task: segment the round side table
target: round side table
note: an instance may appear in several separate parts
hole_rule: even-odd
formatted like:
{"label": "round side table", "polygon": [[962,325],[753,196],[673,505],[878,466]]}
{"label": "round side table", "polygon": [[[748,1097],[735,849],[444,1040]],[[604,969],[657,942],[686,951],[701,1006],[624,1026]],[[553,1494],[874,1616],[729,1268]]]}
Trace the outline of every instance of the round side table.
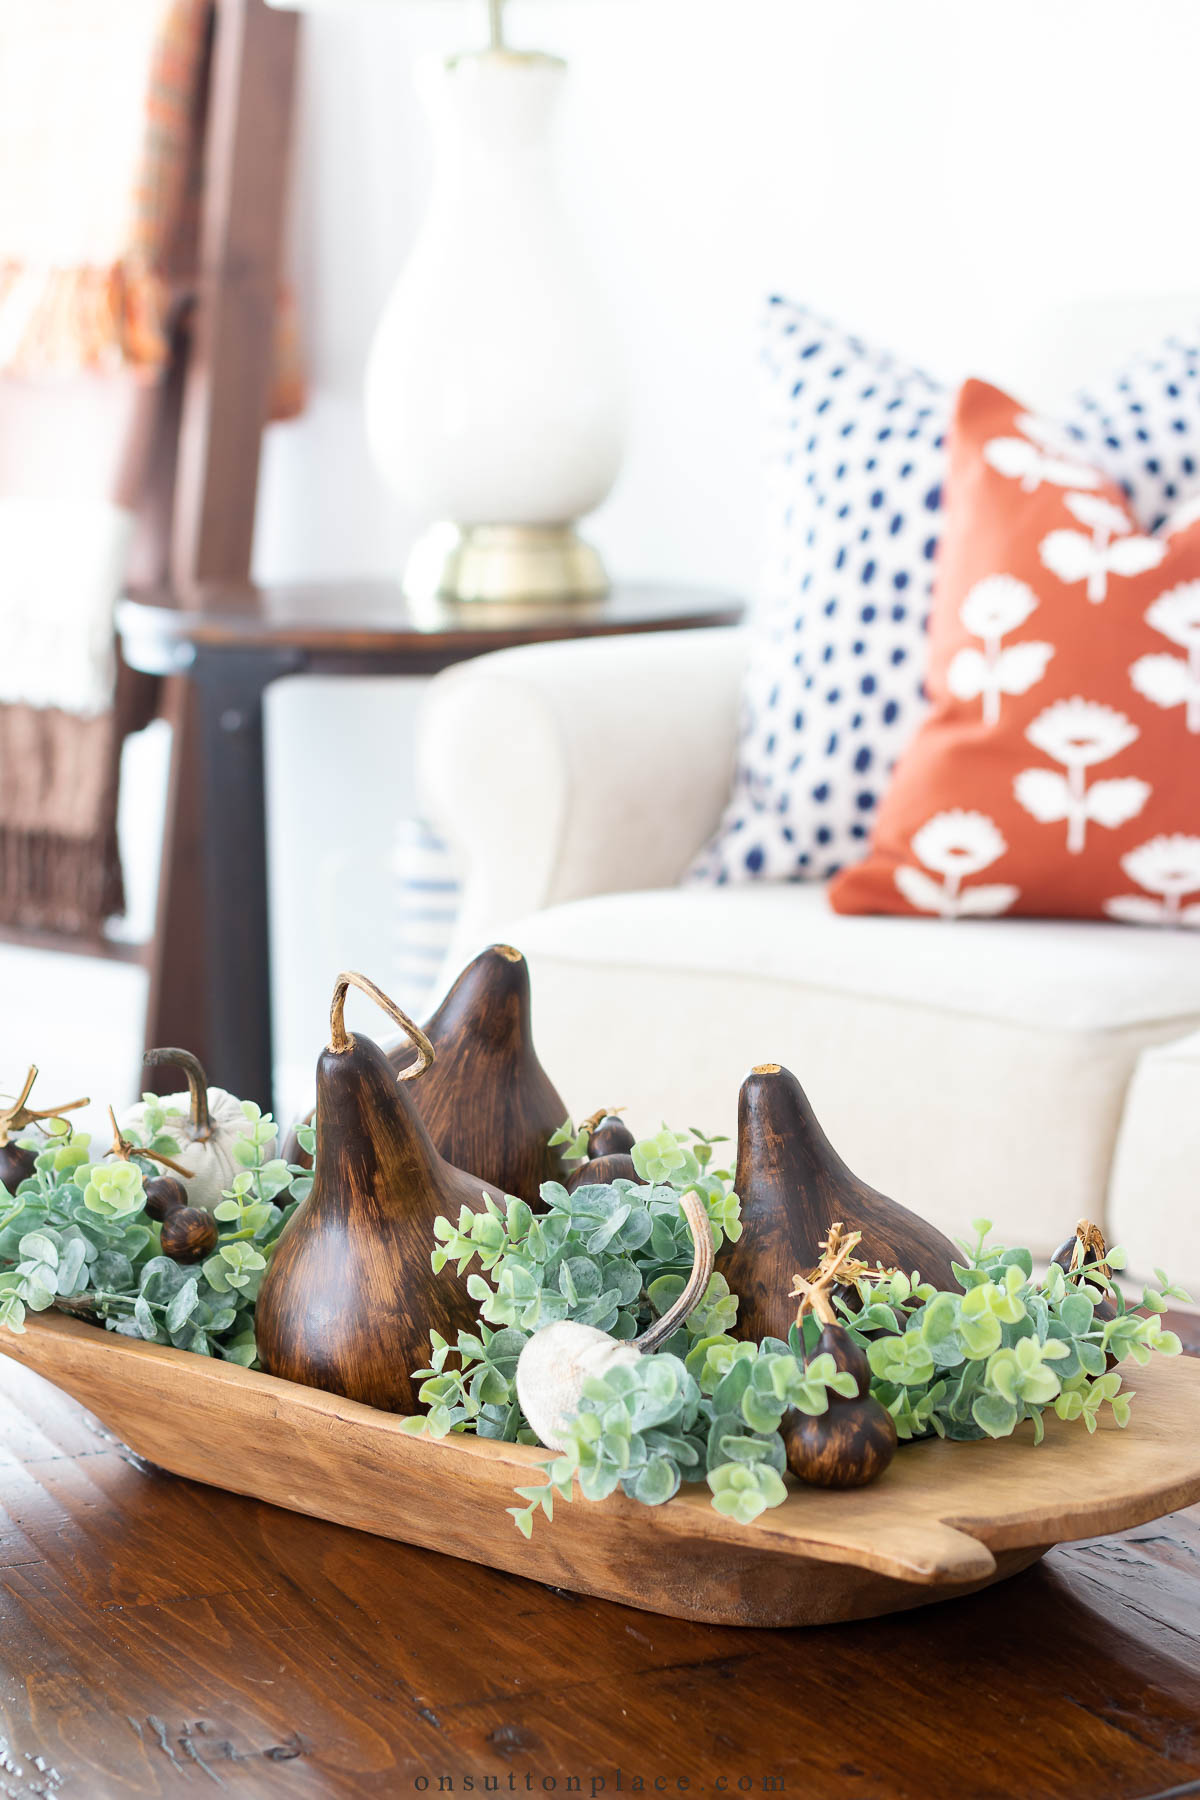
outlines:
{"label": "round side table", "polygon": [[126,663],[137,671],[176,678],[168,708],[175,732],[157,928],[151,951],[147,1043],[186,1043],[199,1053],[213,1081],[270,1107],[273,1088],[262,712],[263,695],[274,680],[298,674],[431,675],[455,663],[505,647],[546,641],[735,625],[743,614],[741,602],[708,590],[647,584],[619,585],[604,599],[497,608],[476,604],[415,609],[393,582],[352,580],[266,588],[203,586],[179,604],[134,598],[120,603],[116,620]]}

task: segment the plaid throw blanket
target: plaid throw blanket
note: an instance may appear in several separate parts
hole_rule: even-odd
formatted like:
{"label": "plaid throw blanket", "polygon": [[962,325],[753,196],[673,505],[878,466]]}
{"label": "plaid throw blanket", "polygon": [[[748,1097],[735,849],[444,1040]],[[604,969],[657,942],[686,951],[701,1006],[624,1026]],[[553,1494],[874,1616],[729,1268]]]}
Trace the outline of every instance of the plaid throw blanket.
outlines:
{"label": "plaid throw blanket", "polygon": [[[0,407],[0,925],[94,937],[123,902],[116,834],[117,779],[122,738],[138,721],[123,716],[112,625],[167,359],[172,307],[188,283],[196,230],[211,0],[36,0],[0,8]],[[277,417],[298,409],[301,389],[295,360],[285,360],[277,384]],[[285,359],[296,340],[284,333]]]}

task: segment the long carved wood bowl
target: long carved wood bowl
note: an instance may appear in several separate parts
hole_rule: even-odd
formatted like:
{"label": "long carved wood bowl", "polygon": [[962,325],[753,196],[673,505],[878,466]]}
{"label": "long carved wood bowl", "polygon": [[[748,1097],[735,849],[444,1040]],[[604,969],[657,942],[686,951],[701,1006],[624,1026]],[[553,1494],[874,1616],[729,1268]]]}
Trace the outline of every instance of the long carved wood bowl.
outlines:
{"label": "long carved wood bowl", "polygon": [[464,1436],[437,1441],[403,1433],[399,1416],[224,1362],[124,1338],[53,1313],[30,1318],[24,1336],[0,1331],[0,1349],[80,1400],[142,1457],[174,1473],[351,1527],[504,1569],[544,1583],[683,1618],[754,1627],[793,1627],[876,1616],[970,1593],[1026,1568],[1055,1544],[1129,1528],[1200,1499],[1200,1363],[1182,1359],[1135,1370],[1134,1422],[1124,1431],[1105,1425],[1094,1436],[1050,1418],[1043,1447],[1021,1439],[975,1444],[923,1443],[902,1448],[886,1475],[873,1487],[845,1493],[800,1490],[748,1527],[714,1513],[705,1488],[692,1488],[664,1506],[649,1509],[619,1494],[598,1505],[579,1500],[538,1521],[526,1542],[506,1514],[516,1483],[529,1483],[545,1451]]}

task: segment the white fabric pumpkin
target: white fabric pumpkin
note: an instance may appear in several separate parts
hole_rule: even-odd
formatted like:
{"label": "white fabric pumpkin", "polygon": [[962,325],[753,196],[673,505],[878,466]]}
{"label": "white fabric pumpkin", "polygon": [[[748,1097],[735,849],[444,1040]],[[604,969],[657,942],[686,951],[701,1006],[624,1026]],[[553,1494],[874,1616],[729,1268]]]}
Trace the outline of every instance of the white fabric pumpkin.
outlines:
{"label": "white fabric pumpkin", "polygon": [[566,1319],[538,1329],[521,1350],[516,1369],[517,1398],[526,1419],[544,1446],[562,1452],[568,1445],[562,1429],[565,1421],[579,1410],[584,1382],[617,1366],[633,1367],[667,1340],[705,1295],[714,1268],[714,1245],[704,1200],[692,1189],[680,1201],[693,1241],[693,1268],[676,1302],[636,1340],[617,1340],[598,1328]]}
{"label": "white fabric pumpkin", "polygon": [[[204,1086],[204,1073],[197,1060],[183,1051],[148,1052],[146,1062],[169,1063],[183,1068],[189,1079],[190,1105],[187,1113],[181,1110],[182,1095],[169,1094],[154,1101],[168,1113],[165,1129],[181,1146],[176,1160],[193,1174],[185,1181],[190,1205],[213,1211],[241,1169],[233,1148],[239,1139],[247,1137],[253,1129],[242,1110],[242,1101],[222,1088]],[[121,1115],[121,1129],[126,1135],[131,1129],[144,1138],[146,1102],[139,1102]],[[264,1163],[277,1153],[275,1140],[261,1147]]]}
{"label": "white fabric pumpkin", "polygon": [[584,1382],[618,1365],[633,1366],[640,1362],[642,1353],[629,1342],[617,1340],[593,1326],[571,1321],[560,1321],[539,1329],[522,1349],[516,1369],[517,1396],[523,1413],[544,1447],[562,1452],[568,1443],[561,1430],[566,1419],[578,1411]]}

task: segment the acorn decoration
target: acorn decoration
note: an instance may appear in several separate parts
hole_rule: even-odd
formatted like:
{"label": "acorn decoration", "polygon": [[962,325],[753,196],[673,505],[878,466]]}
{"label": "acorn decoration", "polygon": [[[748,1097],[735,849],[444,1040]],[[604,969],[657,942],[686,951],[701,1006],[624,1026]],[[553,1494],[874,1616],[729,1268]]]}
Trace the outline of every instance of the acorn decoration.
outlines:
{"label": "acorn decoration", "polygon": [[145,1210],[153,1218],[161,1222],[160,1242],[163,1253],[180,1263],[194,1263],[202,1260],[217,1248],[219,1233],[215,1218],[207,1210],[188,1205],[188,1191],[181,1180],[171,1175],[151,1178],[145,1185]]}
{"label": "acorn decoration", "polygon": [[[418,1399],[410,1373],[429,1359],[431,1330],[454,1343],[460,1329],[478,1330],[476,1311],[464,1285],[432,1273],[430,1253],[437,1216],[456,1218],[464,1205],[477,1211],[483,1198],[503,1199],[499,1189],[450,1164],[438,1151],[412,1097],[435,1061],[434,1048],[424,1033],[376,985],[358,973],[340,974],[332,998],[330,1040],[317,1065],[317,1142],[312,1191],[285,1227],[263,1278],[256,1309],[256,1337],[260,1362],[271,1375],[332,1391],[386,1410],[412,1412]],[[377,1042],[346,1030],[343,1008],[350,985],[362,990],[407,1033],[416,1048],[416,1060],[397,1072]]]}
{"label": "acorn decoration", "polygon": [[957,1290],[951,1266],[960,1252],[938,1229],[856,1177],[829,1143],[797,1078],[779,1064],[763,1064],[752,1070],[740,1091],[735,1188],[741,1200],[742,1237],[724,1251],[721,1267],[732,1290],[741,1296],[737,1333],[746,1339],[786,1338],[791,1319],[785,1288],[792,1271],[817,1266],[830,1219],[842,1220],[848,1232],[857,1232],[866,1264],[917,1272],[937,1289]]}
{"label": "acorn decoration", "polygon": [[580,1133],[587,1132],[587,1158],[574,1169],[566,1183],[569,1193],[582,1186],[610,1184],[618,1179],[640,1180],[630,1154],[635,1141],[634,1134],[619,1116],[621,1108],[599,1110],[581,1123]]}
{"label": "acorn decoration", "polygon": [[822,1325],[814,1349],[805,1358],[806,1363],[823,1354],[831,1356],[838,1371],[850,1374],[858,1390],[852,1398],[829,1392],[827,1412],[814,1417],[796,1411],[784,1425],[783,1434],[789,1470],[801,1480],[812,1485],[842,1489],[863,1486],[877,1479],[891,1463],[897,1447],[896,1425],[890,1413],[871,1394],[868,1356],[839,1319],[831,1298],[835,1285],[848,1285],[867,1265],[851,1260],[862,1236],[834,1224],[828,1232],[821,1261],[808,1277],[796,1275],[789,1297],[800,1301],[795,1321],[801,1328],[808,1312]]}
{"label": "acorn decoration", "polygon": [[42,1121],[59,1118],[65,1113],[79,1109],[91,1103],[86,1097],[49,1109],[31,1109],[27,1103],[38,1074],[37,1065],[31,1065],[20,1093],[10,1104],[0,1109],[0,1183],[14,1197],[20,1184],[34,1174],[36,1166],[36,1152],[15,1141],[32,1125],[38,1125]]}
{"label": "acorn decoration", "polygon": [[[529,968],[521,952],[507,945],[490,945],[463,970],[423,1030],[436,1062],[412,1093],[412,1100],[440,1154],[457,1167],[474,1170],[499,1189],[537,1205],[543,1181],[567,1181],[569,1171],[559,1148],[548,1143],[569,1112],[538,1060],[533,1040]],[[403,1043],[387,1054],[398,1074],[410,1069],[416,1056],[410,1043]],[[310,1165],[293,1132],[283,1148],[287,1161]]]}
{"label": "acorn decoration", "polygon": [[188,1190],[183,1183],[192,1178],[193,1172],[165,1154],[133,1143],[125,1137],[111,1107],[109,1113],[114,1135],[110,1156],[115,1160],[129,1162],[139,1158],[150,1159],[173,1173],[149,1178],[144,1184],[145,1210],[150,1217],[161,1222],[160,1243],[163,1253],[181,1263],[198,1262],[215,1250],[218,1242],[218,1227],[211,1213],[188,1204]]}

